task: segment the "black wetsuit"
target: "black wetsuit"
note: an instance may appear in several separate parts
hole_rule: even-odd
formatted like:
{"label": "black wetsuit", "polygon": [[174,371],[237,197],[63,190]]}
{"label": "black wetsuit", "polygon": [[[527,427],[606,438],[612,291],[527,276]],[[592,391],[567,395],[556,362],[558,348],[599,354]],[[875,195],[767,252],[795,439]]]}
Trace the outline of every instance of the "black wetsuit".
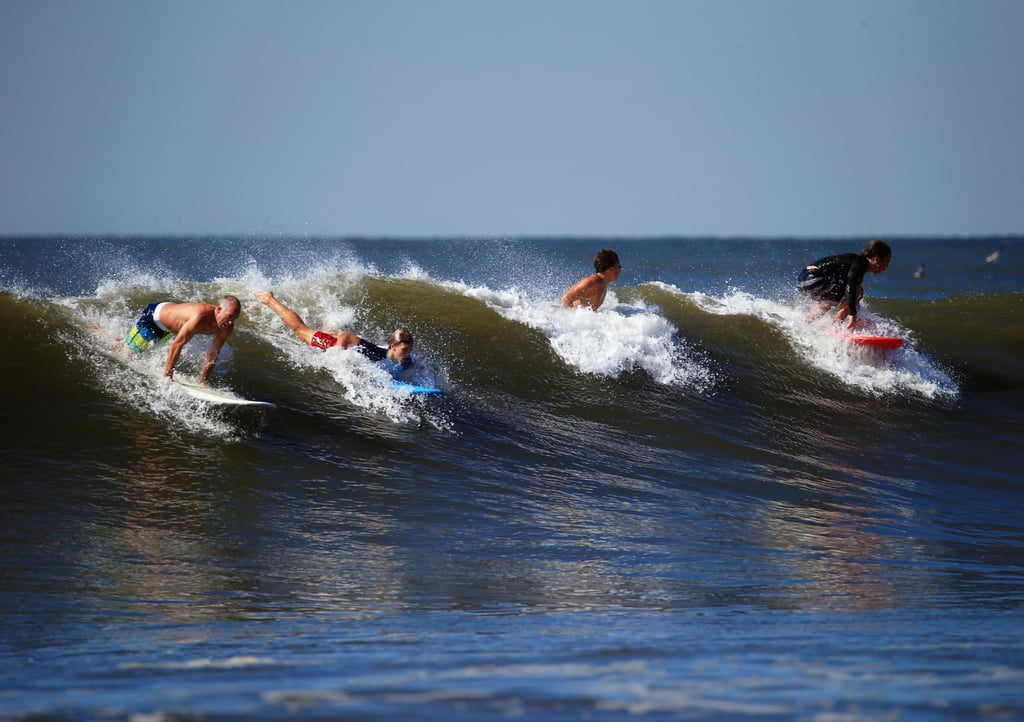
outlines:
{"label": "black wetsuit", "polygon": [[402,362],[396,362],[390,361],[387,357],[387,348],[378,346],[361,338],[355,348],[358,352],[362,354],[372,361],[386,365],[389,371],[393,375],[410,368],[414,365],[414,361],[410,358]]}
{"label": "black wetsuit", "polygon": [[857,292],[868,269],[868,262],[865,256],[855,253],[848,253],[825,257],[804,268],[800,273],[797,280],[797,289],[815,299],[837,303],[845,297],[851,316],[857,316]]}

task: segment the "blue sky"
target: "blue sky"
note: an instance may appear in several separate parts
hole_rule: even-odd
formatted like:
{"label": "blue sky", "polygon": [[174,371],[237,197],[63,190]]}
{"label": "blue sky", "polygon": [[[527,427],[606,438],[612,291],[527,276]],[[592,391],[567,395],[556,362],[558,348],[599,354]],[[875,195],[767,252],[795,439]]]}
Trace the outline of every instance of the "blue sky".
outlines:
{"label": "blue sky", "polygon": [[3,0],[0,4],[0,138],[0,235],[48,233],[459,236],[793,236],[1014,234],[1024,232],[1024,2],[995,0],[467,0],[269,1],[261,0]]}

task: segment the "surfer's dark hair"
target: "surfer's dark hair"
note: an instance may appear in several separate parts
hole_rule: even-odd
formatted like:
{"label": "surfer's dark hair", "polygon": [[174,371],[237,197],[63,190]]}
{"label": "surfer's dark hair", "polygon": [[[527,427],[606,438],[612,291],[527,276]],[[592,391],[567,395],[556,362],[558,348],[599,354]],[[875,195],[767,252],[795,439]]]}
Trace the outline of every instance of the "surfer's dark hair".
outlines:
{"label": "surfer's dark hair", "polygon": [[601,273],[608,269],[621,264],[617,253],[613,250],[607,249],[603,249],[597,252],[594,261],[594,265],[596,272]]}
{"label": "surfer's dark hair", "polygon": [[888,258],[892,256],[892,251],[889,245],[883,240],[876,240],[870,241],[864,249],[862,255],[867,258]]}

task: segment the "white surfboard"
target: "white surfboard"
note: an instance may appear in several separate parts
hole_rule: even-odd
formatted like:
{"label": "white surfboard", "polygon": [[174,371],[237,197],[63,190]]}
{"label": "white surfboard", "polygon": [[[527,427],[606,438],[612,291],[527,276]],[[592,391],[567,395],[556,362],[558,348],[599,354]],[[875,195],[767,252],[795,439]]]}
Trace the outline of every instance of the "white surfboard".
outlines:
{"label": "white surfboard", "polygon": [[211,404],[226,406],[235,406],[253,408],[277,408],[274,403],[247,399],[225,391],[178,380],[174,380],[176,384],[192,397]]}

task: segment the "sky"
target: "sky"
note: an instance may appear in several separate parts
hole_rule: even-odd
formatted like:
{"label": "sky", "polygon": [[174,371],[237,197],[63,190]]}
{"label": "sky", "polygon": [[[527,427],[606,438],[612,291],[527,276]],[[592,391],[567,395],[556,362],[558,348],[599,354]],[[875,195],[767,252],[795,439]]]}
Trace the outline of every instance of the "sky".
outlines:
{"label": "sky", "polygon": [[1024,233],[1024,6],[1019,0],[620,0],[0,0],[0,236],[48,234],[468,237],[565,236],[807,237],[1012,235]]}

